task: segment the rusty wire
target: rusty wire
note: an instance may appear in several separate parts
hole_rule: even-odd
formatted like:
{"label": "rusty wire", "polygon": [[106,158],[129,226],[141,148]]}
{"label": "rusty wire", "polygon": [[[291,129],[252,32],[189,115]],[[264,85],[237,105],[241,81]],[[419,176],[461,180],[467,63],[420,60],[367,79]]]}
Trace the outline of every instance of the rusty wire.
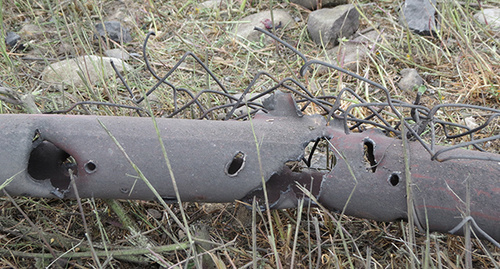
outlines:
{"label": "rusty wire", "polygon": [[[147,51],[147,43],[153,32],[148,33],[145,39],[143,47],[143,55],[146,68],[158,82],[142,96],[136,97],[125,80],[111,63],[119,78],[126,88],[134,105],[128,106],[109,103],[85,101],[76,103],[68,109],[46,113],[66,113],[81,105],[106,105],[136,110],[139,115],[148,114],[146,110],[138,106],[142,102],[162,85],[167,85],[172,91],[174,111],[164,117],[171,118],[195,106],[200,114],[194,118],[203,119],[213,119],[216,111],[225,114],[223,120],[235,119],[244,120],[260,111],[267,112],[266,108],[257,100],[280,89],[286,89],[294,94],[301,111],[313,104],[322,110],[322,114],[326,116],[328,124],[334,123],[338,126],[342,126],[347,136],[353,130],[360,131],[375,127],[390,135],[401,139],[405,131],[405,137],[419,142],[430,155],[432,160],[443,161],[454,159],[478,159],[477,156],[460,156],[448,155],[443,158],[439,155],[457,148],[471,147],[484,152],[483,146],[500,140],[500,128],[495,125],[500,114],[500,109],[464,104],[442,104],[429,108],[420,103],[421,93],[418,93],[414,103],[408,103],[392,98],[389,91],[386,87],[343,68],[316,59],[308,60],[306,56],[292,46],[266,30],[256,27],[255,30],[265,34],[289,49],[304,61],[299,73],[301,77],[305,76],[312,66],[320,65],[345,74],[383,91],[385,95],[385,102],[373,103],[368,102],[354,91],[348,88],[342,89],[337,95],[325,96],[316,96],[308,90],[304,84],[293,78],[276,79],[272,74],[264,71],[258,72],[240,95],[234,95],[229,92],[224,85],[203,61],[191,52],[186,52],[170,70],[162,77],[158,76],[149,62]],[[216,83],[221,90],[204,89],[195,94],[187,89],[177,87],[167,80],[189,56],[193,58]],[[473,128],[466,125],[441,119],[436,115],[443,114],[444,109],[465,109],[474,110],[476,116],[486,119],[483,124]],[[259,78],[266,76],[277,83],[274,86],[246,99],[250,91],[256,84]],[[215,94],[227,99],[227,103],[206,108],[200,101],[201,97],[208,94]],[[438,128],[447,140],[458,139],[457,143],[442,150],[435,150],[438,143],[436,135]],[[350,111],[361,107],[366,109],[371,113],[363,118],[355,117]],[[356,99],[358,104],[350,104],[347,108],[341,108],[341,102],[346,99],[347,95]],[[187,94],[190,99],[180,108],[177,104],[179,93]],[[241,115],[235,115],[235,111],[242,107],[247,107],[250,111]],[[400,110],[405,109],[410,109],[409,115],[405,116]],[[500,157],[492,159],[483,159],[487,161],[500,162]],[[485,136],[486,131],[488,136],[476,140],[477,135]]]}

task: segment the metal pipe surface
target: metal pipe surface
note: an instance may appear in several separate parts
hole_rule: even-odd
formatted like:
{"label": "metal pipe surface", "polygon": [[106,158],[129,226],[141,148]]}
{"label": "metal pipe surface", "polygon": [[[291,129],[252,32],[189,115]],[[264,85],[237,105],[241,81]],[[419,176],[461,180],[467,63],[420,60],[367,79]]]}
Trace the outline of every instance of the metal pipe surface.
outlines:
{"label": "metal pipe surface", "polygon": [[251,191],[262,185],[262,178],[267,179],[280,170],[287,161],[300,160],[303,154],[305,145],[323,136],[325,121],[321,116],[302,116],[292,107],[294,115],[290,116],[290,104],[294,105],[292,97],[283,95],[283,109],[277,107],[272,113],[258,115],[251,121],[201,121],[177,119],[157,119],[158,133],[151,118],[125,117],[48,115],[0,115],[1,140],[0,145],[0,183],[14,176],[6,190],[12,195],[47,197],[76,198],[70,186],[69,168],[73,169],[77,177],[76,184],[81,198],[88,197],[118,199],[137,199],[148,200],[155,199],[153,193],[139,177],[123,153],[107,132],[105,128],[115,137],[126,153],[165,200],[175,200],[175,193],[159,140],[160,136],[165,145],[180,192],[181,201],[226,202],[241,198]]}
{"label": "metal pipe surface", "polygon": [[[170,173],[174,174],[182,201],[213,202],[250,201],[255,197],[263,199],[263,182],[266,182],[271,209],[295,207],[304,195],[296,185],[300,185],[309,190],[325,207],[350,215],[382,221],[408,220],[406,177],[402,141],[373,130],[346,135],[343,129],[327,124],[321,115],[306,116],[299,112],[290,94],[275,94],[269,114],[259,113],[250,121],[221,121],[170,119],[157,118],[158,131],[151,118],[51,115],[0,115],[0,184],[10,180],[5,189],[10,195],[41,197],[75,198],[74,190],[71,186],[69,170],[74,171],[79,197],[152,200],[157,198],[125,157],[125,152],[164,200],[177,202]],[[484,233],[476,229],[479,237],[490,237],[498,241],[500,235],[500,163],[481,160],[451,160],[444,162],[433,161],[419,142],[409,142],[409,159],[415,224],[424,230],[428,226],[431,231],[450,232],[466,218],[472,218]],[[308,168],[294,169],[286,163],[300,161],[304,156],[305,146],[321,138],[328,139],[337,161],[331,171]],[[498,158],[497,154],[457,149],[452,154],[493,159]],[[161,137],[172,167],[169,172],[159,141]],[[112,138],[109,133],[116,138],[118,145]]]}
{"label": "metal pipe surface", "polygon": [[[332,171],[324,177],[319,200],[326,207],[354,216],[382,221],[391,221],[399,219],[408,219],[406,179],[403,144],[401,140],[388,137],[374,130],[346,135],[340,130],[336,130],[331,140],[338,162]],[[500,163],[496,162],[464,159],[441,162],[432,161],[427,151],[417,142],[410,142],[408,153],[415,222],[423,231],[428,224],[430,231],[450,232],[467,216],[473,217],[477,225],[496,240],[500,240]],[[497,154],[457,149],[452,153],[456,155],[498,158]],[[462,235],[462,228],[457,232]]]}

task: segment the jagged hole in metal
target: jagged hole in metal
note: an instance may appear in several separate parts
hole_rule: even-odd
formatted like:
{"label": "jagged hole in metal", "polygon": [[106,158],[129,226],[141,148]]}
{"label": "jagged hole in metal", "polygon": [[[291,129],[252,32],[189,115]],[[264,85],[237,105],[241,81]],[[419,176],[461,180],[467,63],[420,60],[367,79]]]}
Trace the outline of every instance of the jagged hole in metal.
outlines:
{"label": "jagged hole in metal", "polygon": [[364,151],[364,160],[366,164],[367,170],[372,172],[375,173],[377,168],[377,163],[374,154],[374,146],[375,148],[374,142],[370,139],[366,138],[368,139],[364,139],[364,145],[363,143]]}
{"label": "jagged hole in metal", "polygon": [[388,181],[392,186],[397,186],[400,182],[400,177],[399,173],[392,173],[389,178]]}
{"label": "jagged hole in metal", "polygon": [[68,169],[69,169],[75,166],[75,162],[71,155],[59,148],[49,141],[44,140],[38,144],[39,136],[34,136],[34,145],[38,143],[31,152],[28,164],[28,173],[34,180],[50,180],[53,187],[64,190],[69,188],[70,180]]}
{"label": "jagged hole in metal", "polygon": [[[299,198],[308,198],[298,187],[299,184],[304,188],[310,191],[312,196],[317,197],[320,191],[323,175],[322,173],[314,169],[304,168],[303,172],[293,172],[287,164],[283,167],[281,171],[272,175],[266,183],[266,187],[269,204],[271,209],[278,209],[295,207]],[[249,193],[241,200],[250,204],[254,199],[260,206],[260,210],[265,210],[265,197],[263,188],[257,188]]]}
{"label": "jagged hole in metal", "polygon": [[243,152],[239,151],[234,155],[232,159],[226,166],[226,173],[230,176],[236,176],[244,167],[246,155]]}
{"label": "jagged hole in metal", "polygon": [[39,130],[37,129],[36,129],[33,137],[32,140],[33,143],[39,139],[41,135]]}
{"label": "jagged hole in metal", "polygon": [[[321,137],[312,140],[305,146],[303,155],[299,156],[297,160],[293,160],[286,162],[280,171],[272,175],[266,182],[266,187],[270,208],[275,209],[295,207],[299,198],[308,198],[297,185],[300,185],[311,192],[312,196],[317,197],[320,191],[323,178],[325,171],[332,171],[337,161],[335,155],[331,153],[327,137]],[[250,204],[255,199],[260,204],[261,210],[265,210],[263,188],[260,187],[248,193],[242,200]]]}
{"label": "jagged hole in metal", "polygon": [[300,172],[304,168],[311,168],[316,169],[320,171],[331,171],[336,163],[336,159],[335,155],[331,153],[328,142],[328,138],[322,137],[315,140],[311,141],[306,145],[304,150],[304,154],[301,160],[295,161],[290,161],[285,164],[293,171],[296,172]]}

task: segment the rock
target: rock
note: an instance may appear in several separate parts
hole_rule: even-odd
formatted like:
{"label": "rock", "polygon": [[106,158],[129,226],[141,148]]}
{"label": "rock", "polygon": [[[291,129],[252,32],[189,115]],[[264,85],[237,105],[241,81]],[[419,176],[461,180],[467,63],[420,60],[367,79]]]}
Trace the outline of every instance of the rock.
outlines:
{"label": "rock", "polygon": [[[238,37],[249,40],[255,42],[259,42],[261,37],[262,33],[254,30],[254,26],[265,29],[267,27],[265,26],[272,27],[271,18],[271,11],[264,11],[258,13],[247,16],[241,19],[242,23],[238,23],[235,25],[234,32]],[[295,23],[293,18],[284,10],[278,10],[273,10],[274,26],[285,29]],[[266,42],[270,42],[272,39],[266,36]]]}
{"label": "rock", "polygon": [[120,22],[116,21],[105,21],[107,22],[96,24],[96,26],[95,26],[99,37],[106,37],[106,36],[112,40],[120,44],[129,43],[132,39],[128,30],[128,29],[125,28],[121,26]]}
{"label": "rock", "polygon": [[494,8],[490,9],[484,9],[480,11],[474,15],[474,18],[481,23],[489,25],[492,29],[496,31],[500,31],[500,9],[497,9]]}
{"label": "rock", "polygon": [[474,117],[472,116],[471,116],[464,118],[464,119],[466,126],[470,128],[470,129],[474,129],[480,126],[476,121]]}
{"label": "rock", "polygon": [[32,24],[27,24],[23,26],[19,32],[20,35],[31,37],[41,34],[44,32],[44,29],[39,26],[40,25]]}
{"label": "rock", "polygon": [[[31,40],[36,40],[44,33],[44,29],[37,25],[33,24],[25,24],[19,31],[18,33],[8,32],[5,38],[5,41],[8,47],[13,51],[18,50],[29,50],[30,48],[29,44]],[[21,39],[24,41],[21,43]]]}
{"label": "rock", "polygon": [[58,47],[58,54],[63,55],[70,55],[74,53],[75,53],[75,47],[70,44],[65,42],[61,42]]}
{"label": "rock", "polygon": [[221,1],[223,0],[210,0],[203,2],[199,4],[200,8],[211,9],[213,9],[221,7],[223,4],[224,6],[224,2]]}
{"label": "rock", "polygon": [[8,32],[6,36],[5,37],[5,42],[8,47],[11,48],[11,49],[16,47],[20,41],[21,38],[17,33],[13,32]]}
{"label": "rock", "polygon": [[397,85],[401,90],[406,91],[413,91],[424,83],[424,80],[421,78],[416,69],[408,68],[404,69],[400,71],[401,78]]}
{"label": "rock", "polygon": [[154,218],[158,220],[162,219],[163,215],[161,212],[155,209],[153,209],[151,208],[146,211]]}
{"label": "rock", "polygon": [[104,51],[104,54],[109,57],[124,60],[126,61],[127,60],[131,57],[130,56],[127,51],[124,50],[119,48],[115,48],[117,49],[111,49]]}
{"label": "rock", "polygon": [[[315,10],[319,8],[329,8],[334,7],[340,5],[346,4],[349,2],[346,0],[291,0],[290,2],[304,7],[310,10]],[[320,3],[322,4],[320,6],[319,2]]]}
{"label": "rock", "polygon": [[[111,65],[112,60],[119,72],[123,72],[125,70],[131,70],[130,66],[119,59],[106,57],[101,57],[93,55],[87,55],[85,56],[81,56],[73,59],[69,59],[54,63],[46,67],[42,73],[43,79],[46,82],[60,89],[64,89],[70,85],[77,88],[86,86],[85,84],[93,85],[98,82],[114,75],[115,73]],[[85,82],[82,78],[86,80]]]}
{"label": "rock", "polygon": [[316,44],[325,46],[326,47],[332,47],[339,44],[338,39],[351,36],[359,27],[359,14],[353,5],[342,5],[334,8],[317,10],[310,13],[307,25],[307,29],[312,39]]}
{"label": "rock", "polygon": [[[378,37],[378,31],[372,30],[353,39],[346,42],[344,42],[340,45],[335,47],[327,52],[332,64],[337,65],[343,68],[348,69],[352,71],[357,71],[357,67],[360,61],[364,60],[368,55],[375,44]],[[322,73],[324,68],[325,71],[327,67],[320,67],[319,73]]]}
{"label": "rock", "polygon": [[436,0],[405,0],[400,13],[400,21],[405,25],[411,30],[416,33],[420,35],[429,35],[437,29],[436,21],[435,16],[436,12],[435,8],[436,4]]}

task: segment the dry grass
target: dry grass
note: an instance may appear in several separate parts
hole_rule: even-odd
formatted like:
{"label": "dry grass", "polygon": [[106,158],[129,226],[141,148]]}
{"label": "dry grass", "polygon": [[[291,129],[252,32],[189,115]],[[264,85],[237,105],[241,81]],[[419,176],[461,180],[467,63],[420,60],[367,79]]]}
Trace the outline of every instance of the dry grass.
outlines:
{"label": "dry grass", "polygon": [[[0,199],[0,243],[2,247],[0,265],[5,268],[38,268],[57,265],[49,251],[61,253],[68,251],[74,255],[64,267],[100,267],[123,268],[177,266],[192,268],[201,264],[218,268],[233,267],[275,268],[280,267],[311,268],[404,268],[465,268],[468,255],[464,238],[436,233],[415,232],[414,245],[409,246],[410,227],[404,222],[384,223],[338,215],[321,208],[278,210],[265,213],[249,210],[239,203],[221,204],[183,203],[183,215],[178,205],[165,205],[155,202],[131,201],[110,201],[87,199],[81,201],[17,197]],[[24,35],[27,50],[10,52],[1,40],[0,48],[3,57],[0,63],[1,86],[15,90],[18,94],[32,97],[40,111],[60,110],[75,102],[90,100],[132,105],[124,86],[115,78],[87,88],[71,88],[63,92],[50,87],[41,81],[40,74],[45,66],[56,59],[87,54],[101,54],[104,49],[118,46],[93,40],[93,24],[118,13],[132,32],[133,41],[125,46],[128,51],[141,54],[142,43],[148,31],[153,30],[157,33],[148,43],[148,53],[155,68],[160,76],[166,73],[186,51],[192,51],[202,59],[232,93],[241,92],[259,70],[265,70],[278,78],[297,77],[302,61],[281,46],[236,40],[230,30],[235,21],[261,10],[284,8],[301,21],[285,33],[278,31],[278,35],[311,58],[322,57],[323,51],[308,38],[305,23],[308,12],[294,5],[262,1],[241,1],[223,0],[224,6],[219,11],[200,8],[197,1],[111,1],[89,0],[81,1],[17,0],[0,2],[3,11],[0,21],[1,32],[17,31],[28,22],[44,30]],[[399,2],[389,1],[355,1],[361,12],[361,29],[372,27],[381,33],[376,50],[364,61],[359,63],[357,73],[389,87],[393,96],[411,103],[416,93],[402,92],[395,86],[399,70],[408,67],[417,68],[425,79],[428,93],[422,102],[429,107],[441,103],[465,103],[500,108],[500,35],[475,22],[470,14],[480,9],[475,3],[451,1],[440,3],[441,29],[434,37],[423,37],[411,34],[397,22]],[[304,83],[317,93],[334,94],[347,85],[372,101],[383,101],[384,95],[379,92],[368,92],[366,85],[336,72],[325,74],[314,72]],[[202,89],[219,89],[193,61],[188,61],[169,80],[176,85],[196,92]],[[500,250],[483,241],[473,240],[471,257],[474,268],[500,268]],[[129,60],[136,70],[125,75],[127,81],[136,93],[144,93],[157,82],[146,70],[142,59]],[[162,87],[151,99],[152,109],[158,117],[173,110],[171,92]],[[93,114],[130,115],[130,110],[89,106],[88,110]],[[0,113],[28,113],[27,107],[0,101]],[[175,222],[171,215],[186,219],[192,241],[196,242],[196,249],[190,248],[184,222]],[[462,121],[465,116],[462,111],[450,111],[443,116],[452,121]],[[274,84],[272,79],[262,78],[252,90],[257,91]],[[225,100],[209,97],[203,101],[215,105]],[[484,1],[482,5],[500,7],[497,1]],[[145,244],[156,247],[145,253]],[[70,112],[80,114],[83,110]],[[186,101],[180,98],[179,105]]]}

